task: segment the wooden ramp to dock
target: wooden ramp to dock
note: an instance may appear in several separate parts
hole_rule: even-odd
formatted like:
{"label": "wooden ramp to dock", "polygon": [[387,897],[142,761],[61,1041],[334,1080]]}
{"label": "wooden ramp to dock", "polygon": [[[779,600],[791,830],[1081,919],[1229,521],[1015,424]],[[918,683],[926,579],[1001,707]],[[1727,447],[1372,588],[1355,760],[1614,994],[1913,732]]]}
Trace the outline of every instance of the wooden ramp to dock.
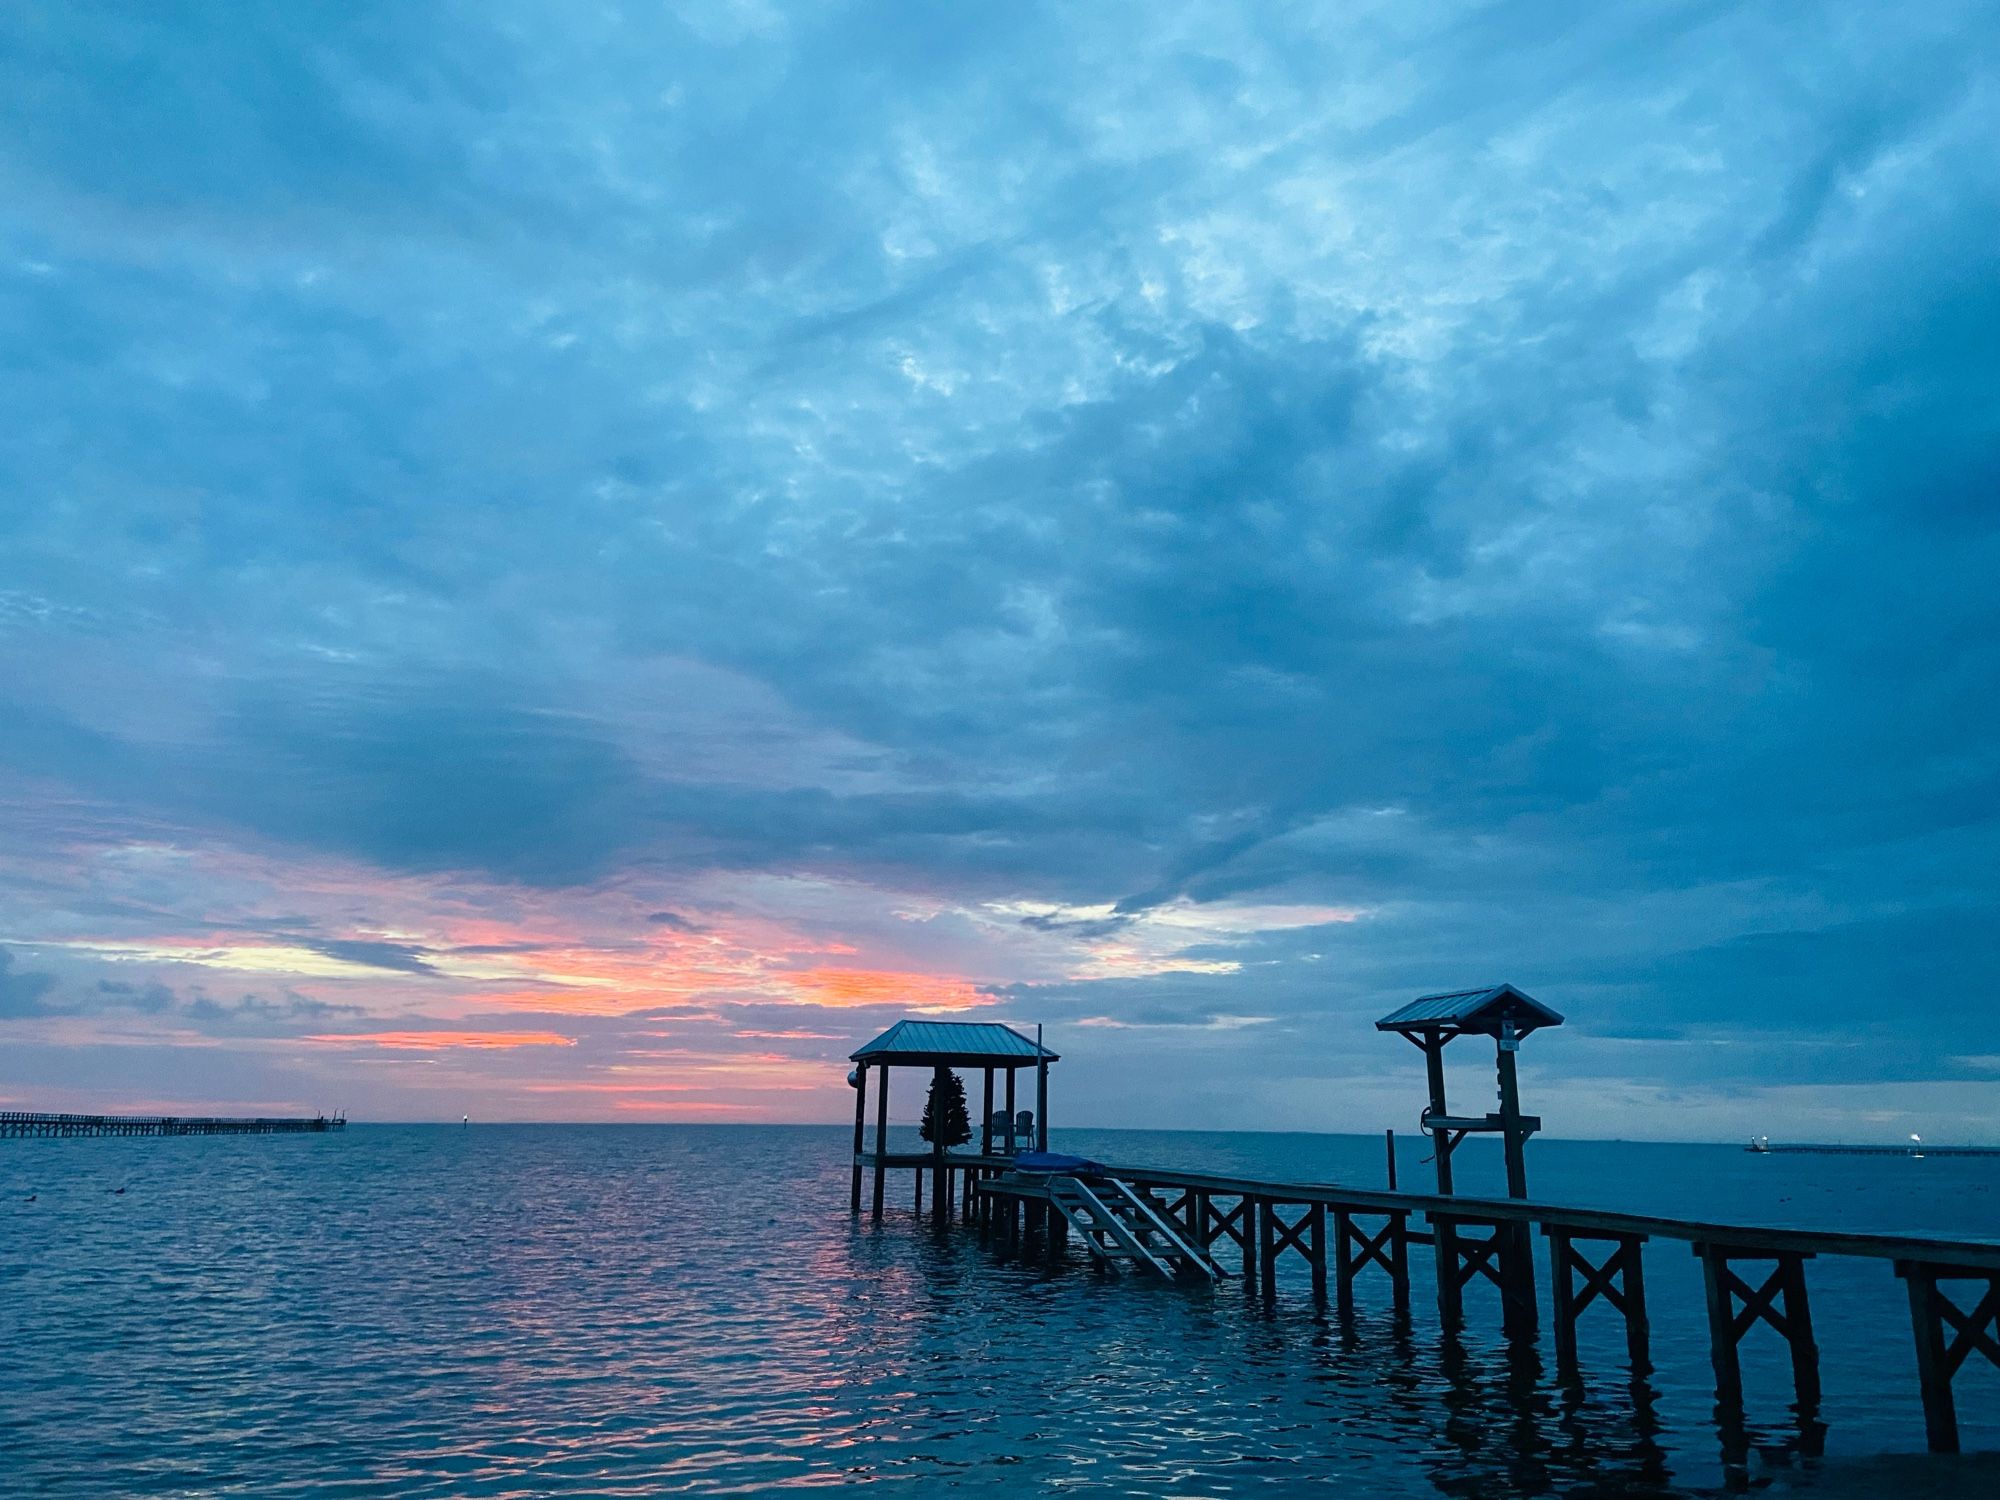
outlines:
{"label": "wooden ramp to dock", "polygon": [[1094,1258],[1107,1264],[1129,1263],[1167,1279],[1186,1277],[1219,1280],[1227,1273],[1205,1251],[1187,1239],[1146,1199],[1125,1182],[1115,1177],[1085,1179],[1069,1176],[1051,1176],[1047,1181],[1047,1201],[1075,1231]]}

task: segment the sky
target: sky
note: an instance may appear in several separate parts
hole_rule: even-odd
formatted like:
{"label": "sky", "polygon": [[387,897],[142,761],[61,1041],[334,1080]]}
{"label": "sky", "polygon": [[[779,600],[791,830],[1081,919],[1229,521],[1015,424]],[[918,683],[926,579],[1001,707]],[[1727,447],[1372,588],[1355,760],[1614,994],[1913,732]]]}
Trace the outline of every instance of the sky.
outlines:
{"label": "sky", "polygon": [[[1522,1052],[1523,1099],[1555,1136],[2000,1141],[2000,499],[2000,8],[1990,4],[929,4],[127,3],[0,11],[0,1108],[314,1111],[378,1120],[843,1121],[847,1052],[903,1014],[1048,1028],[1054,1125],[1413,1129],[1423,1095],[1416,1054],[1369,1023],[1416,994],[1510,980],[1569,1018]],[[1452,1105],[1480,1109],[1491,1062],[1467,1050]]]}

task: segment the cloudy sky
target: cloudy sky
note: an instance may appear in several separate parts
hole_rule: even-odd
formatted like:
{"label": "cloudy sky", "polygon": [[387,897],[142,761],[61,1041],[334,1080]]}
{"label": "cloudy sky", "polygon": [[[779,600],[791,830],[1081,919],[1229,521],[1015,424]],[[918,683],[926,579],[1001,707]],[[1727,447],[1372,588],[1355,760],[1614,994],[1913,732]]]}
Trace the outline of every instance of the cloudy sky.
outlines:
{"label": "cloudy sky", "polygon": [[1057,1121],[1368,1130],[1415,1121],[1415,1055],[1366,1023],[1418,992],[1509,979],[1572,1018],[1524,1054],[1527,1099],[1559,1134],[2000,1139],[2000,836],[2000,276],[2000,13],[1988,4],[1009,4],[143,3],[8,6],[0,31],[0,1093],[6,1107],[322,1109],[376,1119],[841,1120],[845,1052],[900,1014],[1046,1023],[1058,1048]]}

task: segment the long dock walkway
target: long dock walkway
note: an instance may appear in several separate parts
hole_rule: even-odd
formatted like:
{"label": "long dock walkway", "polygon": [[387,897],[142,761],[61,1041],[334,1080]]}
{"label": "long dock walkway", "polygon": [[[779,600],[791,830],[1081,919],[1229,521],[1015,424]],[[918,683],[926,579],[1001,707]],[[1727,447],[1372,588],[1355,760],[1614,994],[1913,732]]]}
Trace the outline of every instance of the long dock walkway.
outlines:
{"label": "long dock walkway", "polygon": [[2000,1157],[2000,1147],[1978,1146],[1936,1146],[1920,1144],[1899,1145],[1854,1145],[1809,1143],[1789,1144],[1762,1143],[1746,1147],[1747,1153],[1755,1155],[1797,1154],[1857,1156],[1888,1156],[1918,1159],[1929,1157],[1946,1158]]}
{"label": "long dock walkway", "polygon": [[[1975,1353],[2000,1367],[2000,1242],[1795,1230],[1570,1207],[1534,1201],[1528,1189],[1526,1147],[1543,1123],[1521,1109],[1516,1058],[1524,1037],[1565,1023],[1561,1014],[1508,983],[1420,996],[1374,1023],[1423,1052],[1428,1099],[1420,1123],[1431,1140],[1437,1192],[1398,1191],[1393,1134],[1387,1135],[1387,1191],[1092,1162],[1049,1153],[1047,1075],[1058,1054],[998,1023],[901,1022],[850,1055],[855,1106],[849,1191],[850,1212],[861,1213],[864,1177],[873,1174],[872,1215],[882,1217],[887,1172],[910,1169],[918,1212],[929,1180],[934,1222],[958,1217],[1023,1249],[1060,1257],[1073,1230],[1098,1264],[1211,1282],[1239,1263],[1244,1284],[1273,1298],[1278,1264],[1289,1254],[1306,1262],[1316,1302],[1333,1295],[1347,1312],[1357,1279],[1387,1277],[1399,1320],[1411,1314],[1411,1244],[1429,1247],[1440,1324],[1450,1332],[1466,1323],[1469,1288],[1483,1282],[1497,1290],[1501,1328],[1509,1341],[1533,1342],[1541,1317],[1535,1237],[1545,1239],[1557,1369],[1571,1376],[1578,1370],[1577,1320],[1600,1303],[1620,1316],[1633,1372],[1652,1367],[1643,1248],[1649,1241],[1680,1241],[1700,1263],[1718,1412],[1742,1412],[1741,1342],[1755,1327],[1769,1327],[1787,1343],[1800,1415],[1818,1409],[1819,1357],[1808,1293],[1806,1262],[1835,1255],[1888,1264],[1906,1288],[1928,1444],[1936,1452],[1960,1446],[1952,1379]],[[1457,1038],[1491,1041],[1500,1110],[1475,1117],[1447,1107],[1444,1051]],[[922,1068],[933,1076],[924,1119],[928,1153],[887,1150],[889,1076],[893,1067]],[[1506,1198],[1464,1197],[1454,1192],[1453,1152],[1471,1134],[1498,1135],[1506,1170]],[[954,1067],[978,1068],[984,1077],[976,1153],[951,1150],[976,1138]],[[1036,1109],[1016,1112],[1014,1072],[1035,1069]],[[869,1072],[877,1075],[874,1150],[865,1149]],[[1936,1155],[1986,1154],[1978,1148],[1943,1148]],[[995,1074],[1003,1075],[1005,1098],[995,1110]]]}
{"label": "long dock walkway", "polygon": [[23,1138],[127,1136],[194,1136],[285,1133],[321,1133],[345,1129],[345,1116],[231,1118],[98,1115],[10,1111],[0,1113],[0,1139]]}
{"label": "long dock walkway", "polygon": [[[1484,1280],[1498,1289],[1502,1327],[1510,1337],[1534,1338],[1539,1318],[1531,1229],[1547,1241],[1557,1367],[1573,1374],[1578,1367],[1576,1325],[1585,1309],[1600,1302],[1622,1316],[1632,1367],[1648,1369],[1650,1329],[1641,1249],[1650,1239],[1685,1242],[1701,1264],[1718,1400],[1734,1408],[1742,1404],[1739,1343],[1755,1326],[1769,1326],[1788,1342],[1797,1400],[1808,1408],[1820,1399],[1818,1360],[1804,1265],[1818,1256],[1850,1256],[1888,1262],[1907,1289],[1916,1348],[1916,1370],[1931,1449],[1956,1452],[1959,1439],[1951,1379],[1974,1352],[2000,1365],[2000,1243],[1746,1226],[1555,1205],[1526,1200],[1356,1189],[1335,1184],[1292,1183],[1128,1165],[1107,1165],[1090,1179],[1120,1182],[1196,1251],[1216,1265],[1239,1256],[1244,1283],[1271,1298],[1280,1259],[1295,1254],[1309,1266],[1314,1297],[1351,1308],[1354,1283],[1361,1275],[1386,1275],[1399,1317],[1411,1309],[1410,1244],[1432,1247],[1439,1318],[1448,1329],[1466,1322],[1466,1288]],[[965,1172],[965,1216],[1017,1244],[1037,1236],[1045,1254],[1060,1255],[1069,1233],[1049,1177],[1011,1171],[993,1157],[955,1162]]]}

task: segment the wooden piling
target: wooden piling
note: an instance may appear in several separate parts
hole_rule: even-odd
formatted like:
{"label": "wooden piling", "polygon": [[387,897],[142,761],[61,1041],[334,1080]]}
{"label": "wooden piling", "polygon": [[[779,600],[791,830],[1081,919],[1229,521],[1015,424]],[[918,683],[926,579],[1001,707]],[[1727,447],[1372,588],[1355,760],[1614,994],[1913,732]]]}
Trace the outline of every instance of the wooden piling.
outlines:
{"label": "wooden piling", "polygon": [[[1558,1369],[1568,1374],[1577,1368],[1576,1320],[1592,1301],[1601,1299],[1621,1313],[1626,1323],[1628,1355],[1635,1374],[1650,1370],[1649,1331],[1640,1246],[1646,1241],[1643,1235],[1583,1231],[1556,1224],[1545,1224],[1542,1229],[1550,1244],[1551,1296]],[[1594,1265],[1577,1246],[1578,1240],[1611,1247],[1600,1263]]]}
{"label": "wooden piling", "polygon": [[1401,1317],[1409,1312],[1408,1235],[1406,1214],[1392,1211],[1384,1215],[1384,1225],[1372,1234],[1356,1222],[1355,1210],[1334,1208],[1335,1297],[1341,1312],[1353,1311],[1353,1284],[1358,1273],[1370,1265],[1378,1265],[1390,1276],[1395,1309]]}
{"label": "wooden piling", "polygon": [[[1796,1398],[1801,1407],[1816,1407],[1820,1397],[1817,1347],[1814,1339],[1802,1265],[1811,1252],[1776,1251],[1752,1246],[1697,1242],[1692,1246],[1703,1267],[1704,1289],[1718,1401],[1740,1407],[1743,1395],[1738,1347],[1745,1333],[1762,1321],[1787,1341],[1793,1369]],[[1754,1288],[1734,1271],[1735,1262],[1770,1264],[1770,1274]]]}
{"label": "wooden piling", "polygon": [[[1441,1318],[1449,1329],[1463,1324],[1463,1289],[1476,1278],[1483,1278],[1496,1286],[1501,1294],[1503,1329],[1510,1337],[1529,1338],[1535,1334],[1538,1322],[1532,1258],[1524,1224],[1504,1219],[1482,1218],[1455,1213],[1430,1215],[1434,1233]],[[1467,1234],[1468,1229],[1485,1231],[1481,1234]]]}
{"label": "wooden piling", "polygon": [[1315,1301],[1322,1304],[1327,1300],[1327,1235],[1326,1230],[1327,1210],[1324,1204],[1316,1203],[1311,1206],[1309,1214],[1309,1248],[1306,1252],[1311,1266],[1312,1290]]}
{"label": "wooden piling", "polygon": [[[1444,1038],[1432,1033],[1420,1042],[1425,1056],[1429,1103],[1426,1117],[1440,1120],[1448,1116],[1443,1058]],[[1450,1129],[1440,1124],[1431,1128],[1438,1193],[1447,1196],[1453,1194],[1453,1177],[1451,1157],[1454,1143]]]}
{"label": "wooden piling", "polygon": [[856,1101],[853,1134],[853,1158],[851,1174],[850,1212],[858,1214],[861,1206],[862,1182],[862,1158],[865,1141],[865,1125],[867,1090],[867,1064],[859,1064],[856,1071],[855,1095]]}
{"label": "wooden piling", "polygon": [[940,1224],[948,1222],[950,1209],[950,1198],[945,1150],[945,1122],[943,1115],[946,1091],[951,1070],[941,1064],[933,1069],[932,1097],[939,1116],[934,1122],[936,1139],[932,1142],[933,1162],[933,1197],[934,1215]]}
{"label": "wooden piling", "polygon": [[992,1121],[994,1102],[994,1070],[990,1065],[983,1069],[982,1107],[980,1137],[980,1151],[983,1156],[990,1156],[993,1150]]}
{"label": "wooden piling", "polygon": [[[1982,1353],[1995,1365],[2000,1367],[2000,1274],[1991,1270],[1917,1261],[1896,1261],[1895,1271],[1905,1282],[1910,1308],[1928,1449],[1940,1453],[1958,1453],[1960,1443],[1952,1378],[1974,1351]],[[1967,1280],[1985,1288],[1968,1314],[1939,1283]]]}
{"label": "wooden piling", "polygon": [[872,1216],[878,1220],[882,1217],[886,1168],[889,1079],[892,1069],[885,1065],[878,1068],[877,1117],[875,1137],[875,1155],[872,1200]]}

